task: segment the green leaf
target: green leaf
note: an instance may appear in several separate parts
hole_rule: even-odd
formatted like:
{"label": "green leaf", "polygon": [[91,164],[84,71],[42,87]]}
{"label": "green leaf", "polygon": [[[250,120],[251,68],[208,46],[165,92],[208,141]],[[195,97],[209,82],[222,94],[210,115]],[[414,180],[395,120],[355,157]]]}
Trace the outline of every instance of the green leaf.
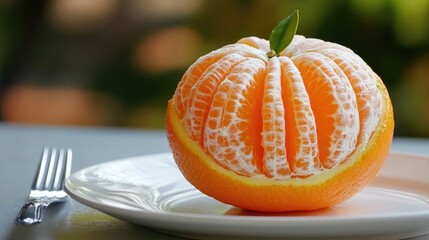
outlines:
{"label": "green leaf", "polygon": [[296,32],[299,20],[299,11],[295,10],[293,13],[281,21],[279,23],[273,30],[271,34],[269,39],[270,45],[271,50],[274,51],[277,56],[282,51],[290,44]]}

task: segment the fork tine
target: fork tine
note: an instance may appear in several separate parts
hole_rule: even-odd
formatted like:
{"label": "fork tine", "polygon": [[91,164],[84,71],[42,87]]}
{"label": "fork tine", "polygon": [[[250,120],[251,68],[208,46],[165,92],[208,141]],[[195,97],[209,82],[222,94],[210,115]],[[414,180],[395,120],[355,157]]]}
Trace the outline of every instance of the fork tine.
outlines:
{"label": "fork tine", "polygon": [[49,154],[49,148],[45,147],[43,153],[42,152],[42,157],[39,163],[39,167],[37,171],[36,175],[33,182],[32,189],[35,190],[41,190],[42,188],[42,183],[44,179],[45,175],[46,167]]}
{"label": "fork tine", "polygon": [[55,167],[57,160],[57,149],[53,148],[51,152],[49,164],[45,182],[44,186],[44,190],[48,190],[51,189],[53,181],[55,169]]}
{"label": "fork tine", "polygon": [[56,168],[54,181],[53,186],[52,186],[54,190],[60,190],[62,182],[61,179],[65,174],[64,175],[65,170],[64,163],[64,149],[60,149],[59,153],[57,166]]}
{"label": "fork tine", "polygon": [[70,176],[72,163],[72,151],[69,147],[67,150],[66,163],[65,174],[65,178],[64,176],[63,181]]}
{"label": "fork tine", "polygon": [[61,149],[59,155],[57,167],[57,169],[53,186],[54,191],[55,190],[62,190],[64,185],[63,185],[66,178],[70,176],[71,171],[72,159],[72,150],[70,149],[66,149],[68,150]]}

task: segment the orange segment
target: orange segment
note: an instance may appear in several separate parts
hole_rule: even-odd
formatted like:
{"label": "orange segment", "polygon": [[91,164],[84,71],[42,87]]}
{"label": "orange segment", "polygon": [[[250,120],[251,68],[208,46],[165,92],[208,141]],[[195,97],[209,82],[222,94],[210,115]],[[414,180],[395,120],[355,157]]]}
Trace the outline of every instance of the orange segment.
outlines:
{"label": "orange segment", "polygon": [[231,54],[222,58],[218,61],[214,63],[209,67],[207,69],[197,82],[192,87],[189,94],[188,109],[183,119],[184,122],[192,138],[202,144],[203,140],[203,130],[210,106],[214,95],[219,85],[232,70],[235,66],[247,58],[237,54]]}
{"label": "orange segment", "polygon": [[262,115],[262,145],[264,149],[263,160],[263,171],[266,176],[277,179],[290,178],[291,172],[286,151],[286,136],[290,133],[286,133],[285,113],[282,96],[281,77],[281,72],[279,60],[276,58],[272,58],[267,66],[268,73],[265,79],[265,83],[263,96]]}
{"label": "orange segment", "polygon": [[319,156],[315,118],[311,107],[309,97],[302,78],[298,69],[289,58],[284,57],[280,57],[282,80],[282,87],[283,101],[285,105],[286,117],[286,146],[288,150],[287,154],[288,160],[295,176],[306,176],[319,172],[321,167]]}
{"label": "orange segment", "polygon": [[220,164],[226,168],[243,175],[250,176],[259,172],[260,150],[259,137],[261,130],[261,125],[260,114],[258,114],[261,104],[260,96],[262,87],[260,78],[265,77],[265,63],[258,59],[251,59],[237,65],[229,75],[221,82],[213,99],[207,119],[204,134],[204,146],[207,152]]}
{"label": "orange segment", "polygon": [[382,98],[380,93],[377,88],[376,82],[377,76],[365,62],[361,58],[354,54],[345,53],[335,49],[325,50],[320,50],[320,53],[332,59],[342,70],[348,77],[351,84],[356,95],[361,130],[358,137],[358,146],[362,143],[366,143],[379,121],[382,107]]}
{"label": "orange segment", "polygon": [[176,103],[175,106],[180,118],[183,118],[187,110],[188,102],[190,93],[192,88],[209,66],[210,66],[224,56],[224,55],[216,53],[209,54],[204,56],[197,60],[198,64],[193,65],[186,71],[178,85],[175,92],[174,97]]}
{"label": "orange segment", "polygon": [[319,147],[319,154],[322,165],[326,168],[331,168],[341,162],[351,153],[355,150],[357,139],[359,132],[359,114],[357,109],[356,98],[355,94],[347,77],[335,63],[330,59],[318,53],[309,52],[292,58],[294,63],[300,71],[306,87],[309,97],[310,103],[316,119],[317,135]]}

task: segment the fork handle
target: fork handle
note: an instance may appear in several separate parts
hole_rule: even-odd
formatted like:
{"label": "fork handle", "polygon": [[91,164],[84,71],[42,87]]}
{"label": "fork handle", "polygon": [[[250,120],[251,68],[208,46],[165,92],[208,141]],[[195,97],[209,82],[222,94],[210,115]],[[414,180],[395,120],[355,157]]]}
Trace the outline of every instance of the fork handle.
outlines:
{"label": "fork handle", "polygon": [[46,202],[38,200],[29,200],[28,202],[23,205],[16,219],[17,222],[22,224],[29,225],[30,225],[42,222],[43,218],[43,209],[47,206]]}

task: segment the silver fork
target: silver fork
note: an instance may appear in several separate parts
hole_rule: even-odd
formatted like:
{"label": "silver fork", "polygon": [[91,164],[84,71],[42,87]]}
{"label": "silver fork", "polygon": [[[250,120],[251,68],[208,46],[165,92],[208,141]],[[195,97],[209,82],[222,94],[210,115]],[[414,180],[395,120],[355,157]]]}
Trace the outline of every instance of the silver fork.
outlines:
{"label": "silver fork", "polygon": [[56,202],[64,201],[68,196],[63,187],[64,181],[70,174],[72,161],[72,149],[62,149],[58,150],[54,148],[50,149],[45,147],[40,162],[38,170],[33,181],[28,201],[22,207],[16,219],[17,224],[18,223],[29,225],[42,222],[43,218],[43,209],[49,206],[51,203]]}

